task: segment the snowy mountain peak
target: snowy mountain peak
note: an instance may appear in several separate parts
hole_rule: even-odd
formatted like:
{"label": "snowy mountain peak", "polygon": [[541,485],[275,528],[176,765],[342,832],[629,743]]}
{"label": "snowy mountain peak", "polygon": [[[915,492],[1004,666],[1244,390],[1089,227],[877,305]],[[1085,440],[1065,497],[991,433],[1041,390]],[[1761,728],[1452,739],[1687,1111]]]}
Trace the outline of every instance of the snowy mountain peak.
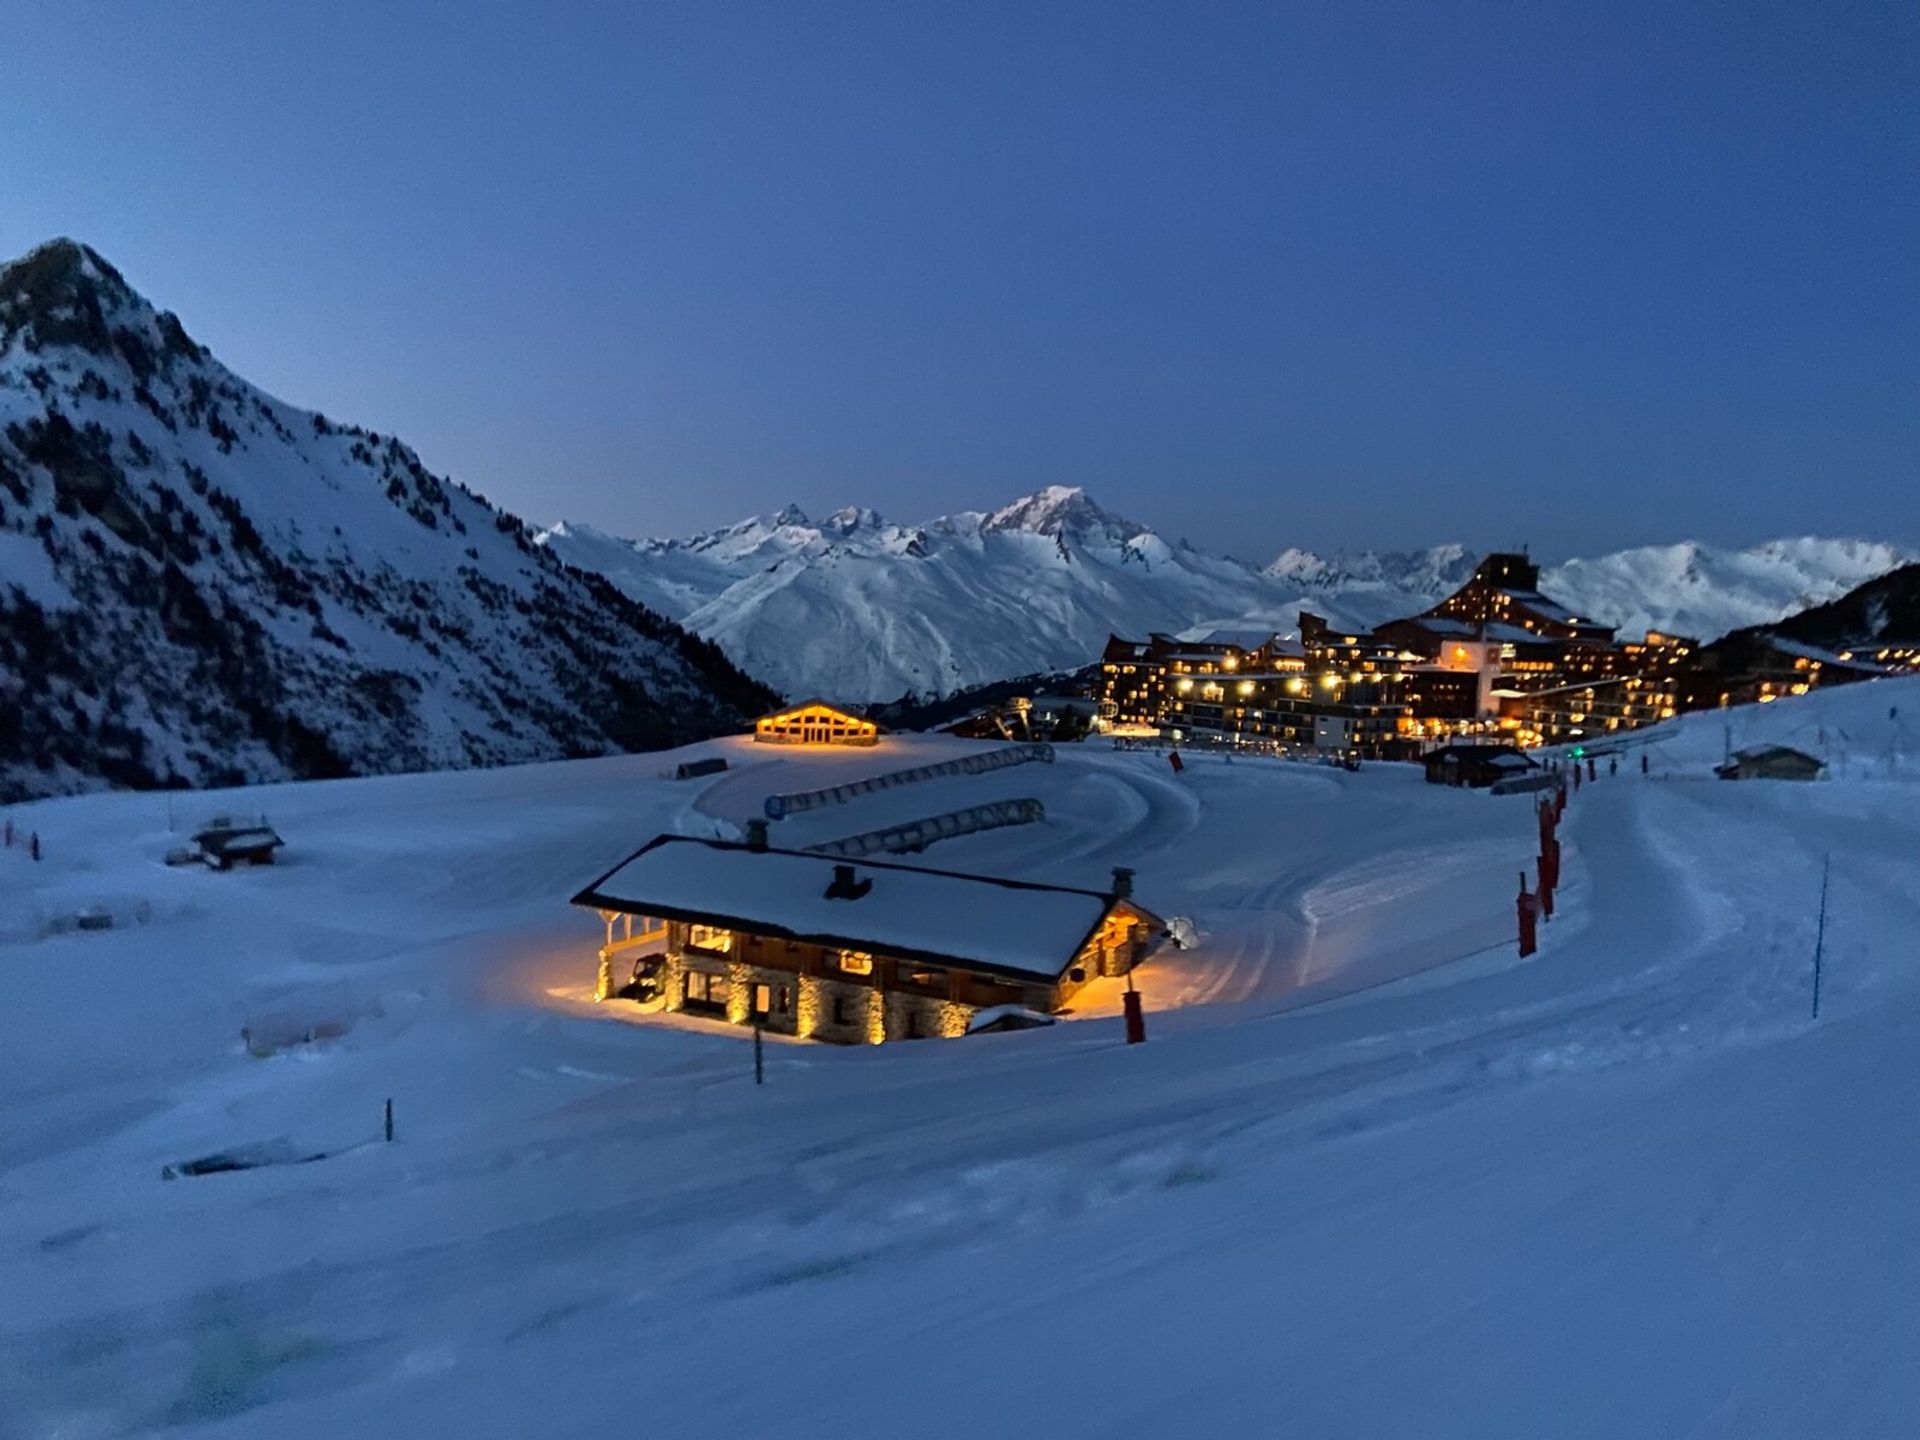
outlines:
{"label": "snowy mountain peak", "polygon": [[878,512],[870,508],[849,506],[835,511],[820,522],[818,529],[846,539],[862,532],[877,532],[887,528],[887,523]]}
{"label": "snowy mountain peak", "polygon": [[60,237],[38,246],[17,259],[0,265],[0,298],[23,301],[39,311],[50,314],[74,308],[86,294],[103,287],[110,287],[109,299],[115,304],[128,303],[135,296],[118,272],[95,251],[69,238]]}
{"label": "snowy mountain peak", "polygon": [[177,362],[202,362],[209,358],[172,313],[157,310],[129,286],[118,270],[90,247],[62,237],[46,243],[0,267],[0,346],[10,346],[17,340],[30,354],[45,349],[68,349],[127,364],[143,382],[156,370],[168,370]]}
{"label": "snowy mountain peak", "polygon": [[1049,486],[990,513],[981,524],[982,532],[1013,531],[1120,545],[1147,531],[1146,527],[1108,512],[1077,486]]}

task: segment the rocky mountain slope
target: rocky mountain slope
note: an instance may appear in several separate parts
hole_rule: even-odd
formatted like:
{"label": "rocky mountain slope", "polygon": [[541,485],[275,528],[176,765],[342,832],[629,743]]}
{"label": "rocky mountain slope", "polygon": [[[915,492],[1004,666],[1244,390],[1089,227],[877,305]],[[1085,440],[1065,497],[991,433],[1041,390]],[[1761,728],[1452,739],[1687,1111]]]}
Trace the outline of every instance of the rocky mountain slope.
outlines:
{"label": "rocky mountain slope", "polygon": [[1788,638],[1831,649],[1854,646],[1869,650],[1877,645],[1911,645],[1920,642],[1920,563],[1911,564],[1867,582],[1837,599],[1791,616],[1771,629]]}
{"label": "rocky mountain slope", "polygon": [[[1096,656],[1108,633],[1193,632],[1215,627],[1292,629],[1303,606],[1351,625],[1370,625],[1426,608],[1465,580],[1479,555],[1458,544],[1411,552],[1361,552],[1323,556],[1294,548],[1263,568],[1165,541],[1147,527],[1107,512],[1078,488],[1054,487],[992,512],[965,512],[912,526],[888,523],[870,510],[847,509],[815,522],[794,507],[689,539],[628,541],[582,525],[561,523],[538,540],[575,564],[599,570],[632,597],[675,617],[788,694],[817,691],[852,700],[894,700],[906,692],[941,696],[1015,675],[1076,668]],[[1547,568],[1544,588],[1576,610],[1638,634],[1650,626],[1707,638],[1828,600],[1913,556],[1894,545],[1804,538],[1732,552],[1689,543],[1627,551]]]}
{"label": "rocky mountain slope", "polygon": [[534,541],[523,523],[426,468],[405,444],[277,401],[233,375],[90,248],[57,240],[0,269],[0,800],[111,786],[206,785],[552,758],[670,744],[733,727],[771,698],[714,647]]}
{"label": "rocky mountain slope", "polygon": [[[1881,647],[1900,648],[1920,643],[1920,563],[1913,563],[1876,578],[1831,601],[1803,610],[1775,623],[1734,629],[1703,649],[1701,663],[1716,674],[1737,674],[1765,661],[1777,637],[1830,651],[1849,651],[1871,663]],[[1710,695],[1718,686],[1718,681],[1707,681],[1702,688]]]}

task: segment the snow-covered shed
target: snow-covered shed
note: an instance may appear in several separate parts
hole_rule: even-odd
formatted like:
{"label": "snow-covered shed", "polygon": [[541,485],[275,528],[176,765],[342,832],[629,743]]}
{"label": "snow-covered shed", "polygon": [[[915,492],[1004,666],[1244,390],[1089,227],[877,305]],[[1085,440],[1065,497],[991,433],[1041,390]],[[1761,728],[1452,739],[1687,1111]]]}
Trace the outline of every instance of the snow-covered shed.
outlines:
{"label": "snow-covered shed", "polygon": [[1450,745],[1421,757],[1428,783],[1474,788],[1483,788],[1513,780],[1537,768],[1534,761],[1515,746],[1498,744],[1463,744]]}
{"label": "snow-covered shed", "polygon": [[1715,768],[1715,772],[1721,779],[1767,779],[1816,780],[1825,767],[1823,762],[1814,756],[1788,746],[1770,744],[1736,751],[1726,763]]}
{"label": "snow-covered shed", "polygon": [[[1091,977],[1127,973],[1164,926],[1132,899],[1131,871],[1116,870],[1111,890],[1097,891],[864,860],[851,863],[808,852],[772,848],[757,834],[746,843],[672,835],[658,837],[580,892],[573,903],[598,910],[607,925],[599,991],[603,998],[624,988],[614,969],[631,961],[636,975],[669,1009],[703,1012],[805,1038],[858,1041],[964,1034],[976,1012],[1010,1005],[1053,1014]],[[640,917],[636,940],[629,917]],[[616,922],[630,932],[616,940]]]}
{"label": "snow-covered shed", "polygon": [[265,819],[239,820],[223,817],[211,822],[191,838],[201,860],[214,869],[225,870],[241,866],[274,864],[276,850],[285,844]]}

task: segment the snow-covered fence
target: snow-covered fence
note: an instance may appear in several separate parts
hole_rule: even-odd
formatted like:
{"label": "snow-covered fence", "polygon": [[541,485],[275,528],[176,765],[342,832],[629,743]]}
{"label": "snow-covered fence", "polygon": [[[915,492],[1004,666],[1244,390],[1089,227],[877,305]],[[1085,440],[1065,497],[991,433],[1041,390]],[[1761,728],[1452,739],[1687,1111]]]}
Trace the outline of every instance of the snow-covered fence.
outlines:
{"label": "snow-covered fence", "polygon": [[1012,745],[946,762],[906,769],[823,789],[767,797],[764,807],[768,819],[781,820],[788,815],[848,802],[859,797],[925,781],[957,775],[981,773],[1027,763],[1053,763],[1054,748],[1044,742]]}
{"label": "snow-covered fence", "polygon": [[1038,822],[1046,817],[1043,803],[1033,797],[993,802],[808,847],[812,852],[850,860],[877,853],[919,851],[938,841],[980,831]]}

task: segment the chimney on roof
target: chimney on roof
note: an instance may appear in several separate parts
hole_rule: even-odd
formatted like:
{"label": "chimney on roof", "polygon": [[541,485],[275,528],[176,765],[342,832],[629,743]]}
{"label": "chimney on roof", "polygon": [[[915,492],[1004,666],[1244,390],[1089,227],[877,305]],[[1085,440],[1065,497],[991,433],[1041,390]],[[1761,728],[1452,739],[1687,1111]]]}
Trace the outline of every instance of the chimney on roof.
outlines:
{"label": "chimney on roof", "polygon": [[872,888],[873,882],[871,878],[855,880],[855,866],[849,864],[835,864],[832,880],[825,891],[825,898],[834,899],[855,900],[867,894]]}
{"label": "chimney on roof", "polygon": [[1112,871],[1112,894],[1117,898],[1130,898],[1133,893],[1133,883],[1135,871],[1129,867],[1114,867]]}
{"label": "chimney on roof", "polygon": [[751,852],[765,852],[768,848],[768,822],[763,819],[749,819],[745,825],[745,835],[747,846]]}

